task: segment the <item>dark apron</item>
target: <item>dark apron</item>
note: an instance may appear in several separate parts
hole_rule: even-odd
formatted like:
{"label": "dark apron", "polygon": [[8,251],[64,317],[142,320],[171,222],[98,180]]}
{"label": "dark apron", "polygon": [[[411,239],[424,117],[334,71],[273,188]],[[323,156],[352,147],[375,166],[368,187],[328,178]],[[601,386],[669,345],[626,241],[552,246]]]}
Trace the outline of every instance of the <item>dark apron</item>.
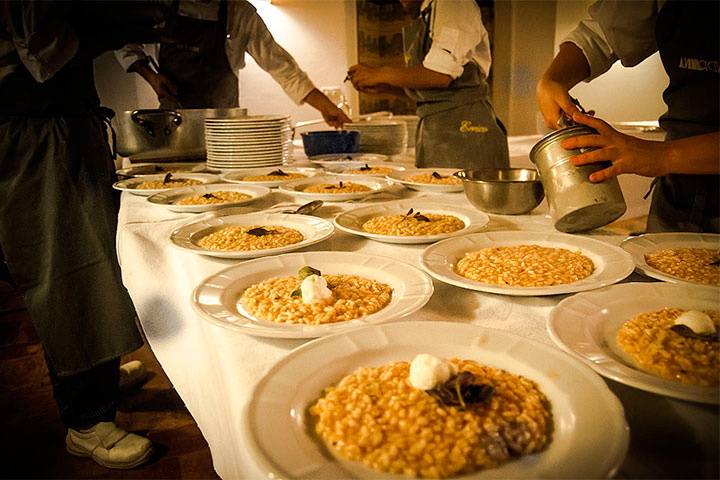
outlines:
{"label": "dark apron", "polygon": [[[493,110],[488,97],[488,84],[478,65],[469,61],[464,67],[463,74],[452,82],[447,89],[405,90],[417,103],[417,112],[420,118],[416,134],[416,166],[421,167],[448,167],[468,169],[505,168],[509,167],[509,157],[506,132]],[[413,23],[403,29],[403,35],[406,66],[421,65],[431,46],[430,29],[431,6],[423,12]]]}
{"label": "dark apron", "polygon": [[225,47],[227,32],[227,1],[220,2],[217,21],[201,20],[179,15],[168,21],[167,34],[172,43],[162,43],[159,52],[159,70],[178,86],[177,103],[163,98],[160,104],[161,108],[233,108],[239,105],[238,77],[229,64]]}
{"label": "dark apron", "polygon": [[[662,62],[669,77],[669,85],[662,96],[669,110],[660,118],[660,124],[667,132],[667,141],[720,131],[720,73],[717,68],[720,57],[720,31],[719,26],[720,10],[718,1],[703,1],[669,0],[659,12],[656,24],[656,40]],[[695,175],[671,174],[656,179],[647,227],[648,232],[673,231],[720,232],[720,175]]]}
{"label": "dark apron", "polygon": [[136,315],[129,296],[123,285],[116,255],[117,198],[113,192],[114,168],[94,86],[92,60],[75,58],[50,80],[41,84],[35,81],[21,64],[11,75],[0,81],[0,244],[13,279],[24,292],[28,311],[53,369],[60,375],[74,374],[133,351],[143,344],[135,323]]}

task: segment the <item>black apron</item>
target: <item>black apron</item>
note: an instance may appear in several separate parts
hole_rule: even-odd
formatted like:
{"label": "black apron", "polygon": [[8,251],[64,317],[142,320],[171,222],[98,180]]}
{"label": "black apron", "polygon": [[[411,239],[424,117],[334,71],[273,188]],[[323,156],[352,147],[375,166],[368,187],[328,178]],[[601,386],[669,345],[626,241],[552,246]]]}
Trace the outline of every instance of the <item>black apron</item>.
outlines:
{"label": "black apron", "polygon": [[135,322],[136,316],[131,300],[123,285],[116,255],[117,199],[111,187],[114,180],[114,167],[94,85],[92,60],[88,58],[75,58],[46,83],[37,83],[16,57],[18,66],[14,72],[0,81],[0,245],[12,276],[24,293],[27,308],[53,369],[60,375],[69,375],[86,370],[139,348],[143,343]]}
{"label": "black apron", "polygon": [[159,52],[159,71],[178,86],[177,103],[167,99],[161,100],[160,108],[229,108],[238,107],[239,92],[237,75],[232,69],[226,54],[225,43],[227,36],[227,2],[223,1],[219,3],[218,20],[202,20],[179,15],[167,22],[167,35],[171,42],[161,44]]}
{"label": "black apron", "polygon": [[[405,90],[417,103],[417,113],[420,119],[416,133],[416,166],[421,167],[448,167],[468,169],[505,168],[509,167],[509,157],[506,132],[493,110],[488,97],[488,83],[476,62],[468,62],[464,67],[463,74],[452,82],[447,89]],[[403,29],[405,60],[407,66],[421,65],[431,46],[430,29],[432,6],[422,12],[419,18]]]}
{"label": "black apron", "polygon": [[[656,40],[662,62],[669,77],[669,85],[662,96],[669,110],[660,118],[660,124],[667,132],[667,141],[720,131],[720,72],[717,65],[720,60],[720,3],[716,1],[705,1],[669,0],[659,11],[656,23]],[[695,175],[671,174],[656,179],[647,227],[648,232],[673,231],[720,232],[720,175]]]}

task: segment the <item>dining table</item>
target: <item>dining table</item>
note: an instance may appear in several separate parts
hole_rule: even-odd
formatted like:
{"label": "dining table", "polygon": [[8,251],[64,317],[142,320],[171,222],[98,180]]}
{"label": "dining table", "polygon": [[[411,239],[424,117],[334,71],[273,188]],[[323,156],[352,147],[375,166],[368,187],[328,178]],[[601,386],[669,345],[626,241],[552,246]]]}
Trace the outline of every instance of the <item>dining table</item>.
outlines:
{"label": "dining table", "polygon": [[[252,457],[243,433],[244,413],[256,385],[274,364],[311,339],[288,339],[253,336],[220,327],[201,317],[194,309],[191,300],[194,290],[205,278],[243,261],[200,255],[177,248],[170,241],[171,232],[196,218],[197,214],[172,212],[147,202],[145,197],[123,192],[121,199],[117,240],[117,250],[124,282],[132,298],[147,342],[208,443],[216,472],[224,479],[270,478]],[[615,475],[621,478],[718,478],[718,406],[684,401],[645,391],[605,378],[608,388],[621,400],[630,430],[630,446],[625,460]],[[433,280],[434,293],[426,305],[403,320],[458,322],[500,330],[555,347],[545,326],[551,310],[571,294],[543,296],[512,296],[475,291]],[[330,238],[299,251],[345,251],[392,258],[420,268],[420,254],[429,245],[385,243],[337,230]],[[621,180],[628,207],[626,214],[615,222],[582,235],[617,246],[628,236],[642,230],[649,203],[641,197],[650,180],[625,175]],[[387,192],[354,202],[327,202],[312,215],[331,220],[340,213],[368,204],[415,198],[471,207],[463,192],[441,194],[410,190],[401,185],[393,185]],[[491,215],[484,231],[554,232],[553,223],[545,200],[538,208],[525,215]],[[528,152],[540,136],[523,136],[509,138],[512,167],[529,167]],[[249,211],[304,203],[291,195],[275,190],[268,196],[247,206]],[[657,281],[635,272],[622,282],[646,282]],[[394,164],[412,166],[412,155],[391,159]],[[308,159],[296,153],[295,164],[304,165]]]}

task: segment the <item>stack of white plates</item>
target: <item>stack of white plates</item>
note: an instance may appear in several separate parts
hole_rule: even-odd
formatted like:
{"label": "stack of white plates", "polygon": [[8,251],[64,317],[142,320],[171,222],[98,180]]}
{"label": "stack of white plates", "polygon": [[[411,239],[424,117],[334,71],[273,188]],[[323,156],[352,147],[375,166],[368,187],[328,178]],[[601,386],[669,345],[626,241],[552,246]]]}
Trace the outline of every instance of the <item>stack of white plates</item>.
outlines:
{"label": "stack of white plates", "polygon": [[366,153],[378,153],[388,155],[395,155],[403,153],[406,148],[408,139],[406,126],[404,121],[379,120],[377,121],[368,121],[345,124],[343,127],[349,130],[356,130],[360,132],[360,142],[359,151]]}
{"label": "stack of white plates", "polygon": [[417,128],[419,123],[420,117],[416,115],[396,115],[392,117],[392,121],[401,121],[405,123],[408,137],[407,138],[407,148],[414,148]]}
{"label": "stack of white plates", "polygon": [[222,169],[251,168],[282,165],[288,158],[291,150],[291,129],[289,116],[281,115],[261,115],[231,118],[206,118],[205,123],[205,132],[207,155],[207,163],[209,167]]}

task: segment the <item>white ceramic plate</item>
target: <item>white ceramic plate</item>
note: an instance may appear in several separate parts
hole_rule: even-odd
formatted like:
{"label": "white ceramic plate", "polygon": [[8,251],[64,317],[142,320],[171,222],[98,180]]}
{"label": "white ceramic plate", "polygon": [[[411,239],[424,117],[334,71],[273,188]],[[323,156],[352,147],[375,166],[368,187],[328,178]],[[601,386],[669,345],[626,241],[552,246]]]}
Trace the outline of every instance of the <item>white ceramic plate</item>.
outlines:
{"label": "white ceramic plate", "polygon": [[718,308],[718,296],[716,288],[659,283],[628,283],[579,294],[563,300],[551,311],[547,324],[548,333],[559,347],[581,359],[601,375],[627,385],[643,390],[675,398],[717,405],[719,398],[719,388],[694,386],[661,378],[636,368],[631,359],[626,357],[616,342],[617,331],[625,322],[642,313],[654,311],[667,307],[701,310]]}
{"label": "white ceramic plate", "polygon": [[[489,222],[489,217],[484,213],[476,209],[460,207],[453,205],[429,201],[425,199],[409,199],[361,207],[342,213],[335,218],[334,223],[337,228],[346,232],[386,243],[411,244],[429,243],[452,237],[466,234],[483,227]],[[465,223],[465,227],[455,232],[432,235],[414,236],[399,236],[376,234],[364,231],[362,225],[371,218],[383,215],[406,214],[410,208],[423,214],[431,213],[455,216]]]}
{"label": "white ceramic plate", "polygon": [[[136,177],[152,175],[165,174],[169,172],[176,173],[183,172],[192,173],[192,170],[196,168],[200,170],[205,168],[205,163],[175,162],[171,163],[146,163],[134,164],[127,168],[117,169],[116,174],[124,176],[134,176]],[[206,172],[197,172],[201,174]]]}
{"label": "white ceramic plate", "polygon": [[347,167],[337,168],[325,167],[327,173],[333,175],[349,175],[355,177],[364,176],[385,178],[387,174],[381,173],[349,173],[351,172],[365,167],[365,166],[373,168],[384,168],[389,169],[391,173],[395,171],[404,171],[405,167],[388,163],[380,164],[382,163],[366,163]]}
{"label": "white ceramic plate", "polygon": [[[600,288],[618,282],[632,273],[634,267],[630,255],[618,247],[586,237],[555,232],[513,231],[499,231],[495,232],[480,233],[447,239],[430,246],[424,250],[421,256],[421,266],[431,275],[442,282],[473,290],[516,296],[532,296],[564,294]],[[456,264],[466,253],[488,247],[523,245],[532,244],[552,248],[562,248],[582,253],[593,261],[596,270],[588,277],[574,283],[544,287],[511,287],[487,284],[469,279],[455,273],[454,268]]]}
{"label": "white ceramic plate", "polygon": [[621,247],[631,254],[638,271],[650,277],[667,282],[690,285],[701,285],[701,284],[681,279],[662,272],[648,265],[645,260],[645,254],[661,249],[684,248],[697,248],[720,249],[720,234],[698,233],[652,233],[628,238],[622,242]]}
{"label": "white ceramic plate", "polygon": [[[148,197],[147,201],[152,204],[164,207],[171,211],[185,213],[197,213],[221,209],[250,203],[264,197],[270,193],[269,188],[258,186],[241,186],[233,184],[213,184],[194,187],[173,189],[158,193]],[[219,191],[229,191],[243,193],[250,196],[249,199],[219,204],[193,205],[178,205],[176,202],[183,198],[216,192]]]}
{"label": "white ceramic plate", "polygon": [[[390,258],[366,255],[355,252],[340,252],[323,251],[287,254],[249,261],[226,269],[204,280],[194,291],[193,304],[198,312],[206,319],[218,325],[252,335],[283,338],[313,338],[401,318],[415,312],[426,304],[433,292],[432,280],[417,268]],[[246,288],[269,278],[297,275],[298,269],[308,265],[320,270],[324,274],[351,274],[382,282],[390,286],[393,290],[391,302],[384,308],[370,315],[350,321],[319,325],[282,324],[255,319],[237,303]]]}
{"label": "white ceramic plate", "polygon": [[[240,184],[251,185],[255,185],[269,187],[276,187],[284,183],[291,181],[279,175],[277,179],[268,181],[247,181],[242,179],[251,176],[255,176],[266,175],[271,172],[279,170],[276,168],[257,168],[255,169],[246,169],[223,173],[220,177],[223,181]],[[279,169],[286,173],[296,173],[311,177],[318,174],[319,170],[315,168],[305,167],[280,167]]]}
{"label": "white ceramic plate", "polygon": [[[234,215],[208,218],[183,225],[172,232],[170,238],[173,245],[190,252],[220,258],[246,259],[279,254],[295,250],[318,243],[330,237],[334,231],[334,227],[329,221],[315,217],[295,214],[259,212],[250,214]],[[237,225],[277,225],[297,230],[302,233],[304,239],[300,242],[282,247],[260,250],[236,251],[219,251],[204,249],[196,244],[199,239],[213,232],[222,228]]]}
{"label": "white ceramic plate", "polygon": [[[150,175],[125,179],[114,183],[113,188],[117,190],[128,192],[140,196],[148,196],[173,189],[150,189],[142,190],[135,188],[140,184],[147,181],[161,181],[165,178],[166,174],[159,174],[155,175]],[[171,178],[178,179],[189,179],[198,180],[205,184],[209,184],[218,180],[217,175],[196,173],[173,173]]]}
{"label": "white ceramic plate", "polygon": [[325,168],[349,168],[357,166],[361,166],[367,163],[376,163],[385,162],[388,160],[388,156],[380,154],[366,153],[349,153],[341,154],[337,153],[335,154],[326,154],[313,156],[309,157],[309,161],[313,164]]}
{"label": "white ceramic plate", "polygon": [[414,182],[407,179],[419,174],[436,172],[440,175],[445,176],[449,176],[462,169],[442,168],[419,168],[417,169],[408,169],[404,171],[396,172],[387,175],[387,178],[394,182],[400,183],[411,189],[428,192],[439,193],[459,192],[464,190],[461,182],[459,185],[440,185]]}
{"label": "white ceramic plate", "polygon": [[[279,187],[280,191],[308,200],[319,200],[331,202],[340,202],[348,200],[359,199],[375,193],[382,192],[390,187],[390,183],[386,180],[373,177],[345,175],[336,175],[332,176],[327,175],[323,176],[317,176],[307,179],[290,182],[284,184]],[[368,191],[336,194],[332,193],[316,193],[304,192],[303,189],[315,184],[337,184],[341,181],[365,185],[371,189]]]}
{"label": "white ceramic plate", "polygon": [[358,463],[338,459],[330,454],[322,443],[311,431],[312,421],[307,411],[326,387],[337,384],[340,379],[361,367],[376,366],[397,361],[411,361],[416,354],[429,353],[440,357],[469,359],[527,377],[537,383],[552,405],[554,429],[549,447],[543,452],[511,461],[498,468],[462,475],[462,479],[513,478],[599,478],[612,476],[623,462],[629,443],[629,430],[622,405],[598,376],[583,364],[553,347],[502,331],[465,324],[438,322],[401,322],[370,327],[313,341],[296,349],[273,366],[255,388],[245,413],[244,435],[251,452],[250,457],[268,478],[377,478],[398,480],[406,477],[372,471]]}

